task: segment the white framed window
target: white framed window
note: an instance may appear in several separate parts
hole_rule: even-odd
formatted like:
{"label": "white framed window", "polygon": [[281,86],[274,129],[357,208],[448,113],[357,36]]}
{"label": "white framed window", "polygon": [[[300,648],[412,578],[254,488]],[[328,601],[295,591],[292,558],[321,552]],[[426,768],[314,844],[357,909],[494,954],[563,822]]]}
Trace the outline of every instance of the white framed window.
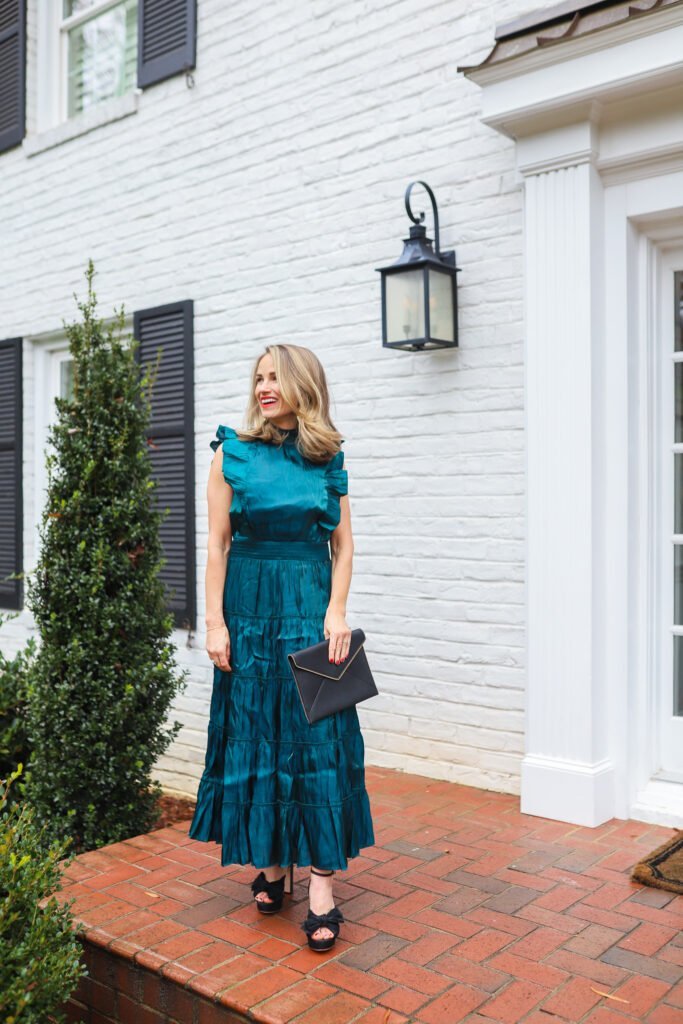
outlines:
{"label": "white framed window", "polygon": [[61,0],[62,16],[59,28],[59,41],[62,120],[71,118],[103,101],[122,96],[136,87],[137,70],[137,0]]}
{"label": "white framed window", "polygon": [[683,783],[683,247],[672,245],[664,251],[660,261],[660,289],[657,373],[655,377],[655,448],[657,455],[659,542],[659,614],[656,699],[659,737],[656,778]]}

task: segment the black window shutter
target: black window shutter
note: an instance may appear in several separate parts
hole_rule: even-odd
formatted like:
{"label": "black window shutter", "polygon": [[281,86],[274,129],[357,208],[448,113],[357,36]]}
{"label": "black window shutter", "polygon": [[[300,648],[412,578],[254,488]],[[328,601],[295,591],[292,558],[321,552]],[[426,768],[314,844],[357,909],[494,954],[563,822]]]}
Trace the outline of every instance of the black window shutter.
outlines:
{"label": "black window shutter", "polygon": [[196,0],[138,0],[138,87],[142,88],[156,83],[196,66]]}
{"label": "black window shutter", "polygon": [[10,149],[20,143],[25,134],[25,87],[26,45],[26,0],[0,0],[0,152]]}
{"label": "black window shutter", "polygon": [[0,608],[20,610],[23,606],[23,589],[21,580],[6,580],[9,574],[22,572],[23,516],[22,482],[22,338],[0,341],[0,578]]}
{"label": "black window shutter", "polygon": [[174,613],[176,625],[182,628],[196,629],[195,535],[193,300],[188,300],[134,312],[134,336],[138,341],[137,357],[142,366],[155,365],[158,348],[162,350],[158,373],[151,395],[151,419],[148,438],[153,477],[156,482],[157,507],[170,510],[161,528],[161,540],[166,563],[160,574],[169,591],[169,609]]}

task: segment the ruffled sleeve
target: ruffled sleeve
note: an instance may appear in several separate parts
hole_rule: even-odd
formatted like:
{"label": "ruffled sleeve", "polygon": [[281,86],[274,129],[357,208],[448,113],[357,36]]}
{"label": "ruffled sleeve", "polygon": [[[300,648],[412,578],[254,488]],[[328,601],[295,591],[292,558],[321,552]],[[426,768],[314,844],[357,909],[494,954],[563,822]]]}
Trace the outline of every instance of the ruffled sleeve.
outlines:
{"label": "ruffled sleeve", "polygon": [[210,441],[210,446],[215,452],[221,444],[223,453],[222,469],[225,480],[233,488],[234,496],[230,512],[236,514],[244,510],[246,506],[247,465],[248,459],[247,442],[243,442],[238,438],[235,430],[229,426],[219,425],[216,432],[216,438]]}
{"label": "ruffled sleeve", "polygon": [[343,468],[344,460],[344,453],[341,449],[331,458],[326,467],[325,478],[327,501],[325,512],[319,521],[320,525],[331,532],[336,528],[340,521],[341,516],[340,497],[348,493],[348,475],[347,470]]}

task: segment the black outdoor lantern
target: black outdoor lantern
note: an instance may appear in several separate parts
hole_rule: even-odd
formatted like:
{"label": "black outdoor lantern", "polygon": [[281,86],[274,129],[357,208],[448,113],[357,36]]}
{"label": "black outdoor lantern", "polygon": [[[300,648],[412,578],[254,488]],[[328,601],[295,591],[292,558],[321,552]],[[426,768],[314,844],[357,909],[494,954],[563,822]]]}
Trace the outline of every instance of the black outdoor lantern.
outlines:
{"label": "black outdoor lantern", "polygon": [[[377,269],[381,275],[383,347],[417,351],[436,348],[453,348],[458,346],[457,305],[457,272],[455,251],[441,252],[439,248],[439,225],[436,201],[431,189],[424,181],[414,181],[407,187],[404,198],[406,210],[412,222],[409,238],[404,239],[404,249],[399,259],[391,265]],[[422,184],[431,199],[434,218],[435,250],[423,224],[424,212],[415,217],[410,206],[410,194],[414,184]]]}

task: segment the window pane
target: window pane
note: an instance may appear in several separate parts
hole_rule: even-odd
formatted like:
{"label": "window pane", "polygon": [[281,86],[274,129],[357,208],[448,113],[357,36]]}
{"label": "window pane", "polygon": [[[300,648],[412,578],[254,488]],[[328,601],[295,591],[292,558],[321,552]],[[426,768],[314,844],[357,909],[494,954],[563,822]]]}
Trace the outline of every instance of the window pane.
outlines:
{"label": "window pane", "polygon": [[674,532],[678,534],[683,532],[683,454],[674,454]]}
{"label": "window pane", "polygon": [[677,361],[674,365],[675,383],[675,434],[674,439],[677,443],[683,441],[683,363]]}
{"label": "window pane", "polygon": [[675,544],[673,549],[674,565],[674,624],[679,625],[683,625],[683,545]]}
{"label": "window pane", "polygon": [[72,116],[96,103],[113,96],[122,95],[134,86],[136,79],[137,55],[137,0],[126,0],[122,4],[90,19],[69,32],[68,117]]}
{"label": "window pane", "polygon": [[63,7],[63,14],[65,18],[94,6],[99,0],[64,0]]}
{"label": "window pane", "polygon": [[677,272],[674,276],[675,314],[675,336],[674,347],[675,351],[679,351],[683,350],[683,273]]}
{"label": "window pane", "polygon": [[423,270],[418,269],[386,275],[387,342],[405,341],[425,338],[424,305],[424,285]]}
{"label": "window pane", "polygon": [[60,397],[70,400],[73,395],[73,360],[63,360],[60,364]]}
{"label": "window pane", "polygon": [[683,717],[683,637],[678,636],[674,636],[674,676],[673,699],[673,715],[677,717]]}

